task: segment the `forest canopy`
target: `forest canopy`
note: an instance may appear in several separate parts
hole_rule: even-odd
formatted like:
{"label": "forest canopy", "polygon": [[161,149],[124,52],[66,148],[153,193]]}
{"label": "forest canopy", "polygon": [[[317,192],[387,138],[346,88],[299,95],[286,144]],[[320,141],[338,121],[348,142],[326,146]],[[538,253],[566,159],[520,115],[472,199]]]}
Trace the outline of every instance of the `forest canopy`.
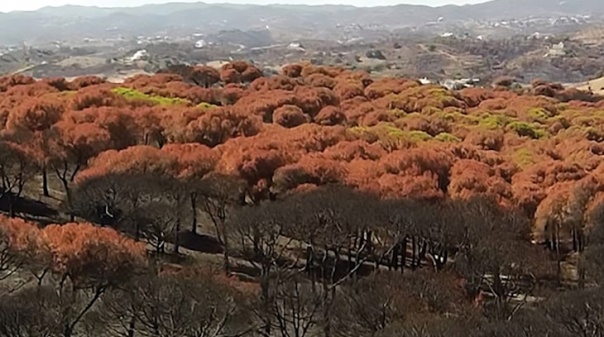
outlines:
{"label": "forest canopy", "polygon": [[[0,200],[8,216],[0,219],[0,279],[11,281],[27,273],[38,283],[6,292],[0,303],[18,303],[14,307],[0,306],[0,336],[106,335],[177,336],[240,336],[247,333],[265,336],[436,336],[468,326],[480,326],[476,335],[518,336],[500,324],[509,319],[525,327],[516,313],[550,282],[565,283],[564,264],[576,266],[575,287],[598,282],[599,231],[604,207],[604,98],[544,81],[535,81],[530,88],[511,88],[502,79],[489,88],[469,88],[456,91],[406,78],[373,78],[366,72],[302,64],[286,65],[279,75],[267,77],[253,64],[237,61],[219,68],[176,66],[154,75],[139,75],[115,84],[96,77],[81,77],[70,82],[59,78],[37,80],[20,74],[0,78]],[[563,326],[573,335],[575,327],[552,313],[564,306],[558,298],[541,305],[534,329]],[[197,248],[190,242],[211,236],[219,262],[201,266],[166,261],[168,255],[200,261],[186,251],[212,251],[207,240]],[[55,200],[56,211],[48,222],[28,215],[21,205],[24,199]],[[12,316],[40,333],[21,333]],[[33,298],[52,309],[42,313],[27,302]],[[598,287],[577,291],[584,296],[603,296]],[[256,272],[242,273],[242,264]],[[547,244],[548,252],[536,244]]]}

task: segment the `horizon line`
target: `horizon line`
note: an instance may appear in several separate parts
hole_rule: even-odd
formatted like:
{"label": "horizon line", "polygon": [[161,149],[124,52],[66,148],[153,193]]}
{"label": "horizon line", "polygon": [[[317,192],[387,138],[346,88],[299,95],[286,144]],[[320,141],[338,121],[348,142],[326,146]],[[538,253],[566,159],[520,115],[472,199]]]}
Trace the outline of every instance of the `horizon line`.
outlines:
{"label": "horizon line", "polygon": [[493,1],[495,0],[486,0],[475,4],[456,4],[432,5],[428,5],[404,3],[385,5],[354,5],[342,3],[337,4],[331,3],[320,4],[284,3],[277,3],[279,2],[264,4],[242,3],[236,3],[227,1],[215,2],[193,1],[188,2],[184,1],[168,1],[160,3],[154,3],[138,5],[123,5],[113,6],[67,4],[55,6],[43,6],[36,9],[4,11],[0,11],[0,14],[23,13],[31,13],[40,11],[46,9],[58,9],[68,7],[73,7],[97,9],[133,9],[152,6],[173,5],[192,5],[196,4],[211,5],[251,6],[263,7],[278,6],[329,7],[342,7],[365,8],[395,7],[402,6],[411,6],[437,8],[448,7],[452,6],[457,7],[472,6]]}

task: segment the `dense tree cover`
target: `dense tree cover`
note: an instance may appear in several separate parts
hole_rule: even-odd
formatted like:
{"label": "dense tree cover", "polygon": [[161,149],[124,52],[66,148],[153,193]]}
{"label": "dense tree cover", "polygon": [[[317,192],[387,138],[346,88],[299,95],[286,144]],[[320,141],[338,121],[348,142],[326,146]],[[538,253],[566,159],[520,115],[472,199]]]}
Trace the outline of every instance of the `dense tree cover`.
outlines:
{"label": "dense tree cover", "polygon": [[[371,79],[367,73],[304,64],[284,66],[282,74],[266,78],[254,65],[235,61],[218,70],[206,67],[175,66],[152,76],[137,76],[117,85],[92,76],[71,81],[52,79],[38,81],[21,75],[0,78],[0,199],[10,217],[0,219],[0,336],[297,336],[558,336],[595,335],[602,327],[597,304],[603,293],[600,287],[604,187],[603,104],[599,97],[538,80],[528,89],[516,89],[502,78],[492,89],[474,88],[455,91],[402,78]],[[17,201],[40,195],[60,200],[62,214],[44,227],[15,218]],[[166,261],[184,255],[188,261],[177,266]],[[552,290],[573,286],[579,288],[562,295]]]}

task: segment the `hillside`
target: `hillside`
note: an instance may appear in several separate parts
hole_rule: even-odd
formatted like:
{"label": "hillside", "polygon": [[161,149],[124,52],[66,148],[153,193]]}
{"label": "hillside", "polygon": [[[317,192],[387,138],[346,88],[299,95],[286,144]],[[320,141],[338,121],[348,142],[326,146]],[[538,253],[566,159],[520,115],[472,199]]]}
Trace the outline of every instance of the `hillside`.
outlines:
{"label": "hillside", "polygon": [[[482,4],[474,5],[433,7],[409,5],[386,7],[358,8],[349,6],[296,6],[274,5],[269,6],[206,4],[202,3],[151,5],[135,8],[100,8],[71,6],[56,8],[46,8],[33,12],[16,12],[0,14],[0,43],[17,44],[23,41],[33,42],[72,39],[112,37],[117,34],[130,38],[142,35],[146,36],[203,33],[211,33],[226,29],[248,30],[269,27],[279,38],[310,37],[334,40],[346,34],[345,29],[362,26],[364,30],[382,29],[389,31],[409,27],[423,27],[442,19],[440,25],[451,26],[473,22],[492,22],[503,20],[538,18],[546,19],[564,17],[572,23],[585,22],[587,16],[594,18],[604,15],[604,3],[597,0],[580,0],[556,2],[541,0],[496,0]],[[546,28],[551,24],[547,20],[540,25]]]}

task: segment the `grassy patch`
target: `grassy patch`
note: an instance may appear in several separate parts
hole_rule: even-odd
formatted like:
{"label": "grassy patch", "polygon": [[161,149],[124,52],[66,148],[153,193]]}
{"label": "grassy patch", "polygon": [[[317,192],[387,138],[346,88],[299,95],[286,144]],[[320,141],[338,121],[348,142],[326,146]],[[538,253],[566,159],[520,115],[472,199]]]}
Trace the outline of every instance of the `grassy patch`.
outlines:
{"label": "grassy patch", "polygon": [[458,111],[442,111],[435,116],[449,122],[462,124],[467,125],[477,125],[481,122],[479,117],[463,114]]}
{"label": "grassy patch", "polygon": [[134,89],[122,87],[113,88],[112,92],[125,98],[129,100],[136,101],[141,101],[150,103],[154,105],[166,106],[185,105],[189,105],[192,103],[190,101],[185,99],[179,98],[171,98],[155,95],[149,95]]}
{"label": "grassy patch", "polygon": [[534,164],[534,157],[530,150],[529,150],[525,148],[522,148],[518,150],[513,154],[512,159],[519,167],[523,168],[530,165]]}
{"label": "grassy patch", "polygon": [[435,136],[434,139],[441,142],[452,143],[456,143],[461,142],[461,139],[451,134],[446,132],[442,132]]}
{"label": "grassy patch", "polygon": [[586,134],[586,138],[591,141],[594,141],[599,143],[603,141],[604,141],[604,131],[594,127],[589,127],[585,130]]}
{"label": "grassy patch", "polygon": [[478,125],[482,127],[490,130],[501,129],[510,123],[510,120],[508,116],[501,114],[484,114],[480,119]]}
{"label": "grassy patch", "polygon": [[532,108],[528,110],[527,114],[531,122],[537,122],[542,124],[546,123],[548,119],[552,117],[545,109],[541,108]]}
{"label": "grassy patch", "polygon": [[388,112],[398,118],[401,118],[406,116],[408,114],[404,111],[399,109],[393,109]]}
{"label": "grassy patch", "polygon": [[202,102],[196,106],[196,108],[204,110],[209,110],[214,109],[219,107],[216,105],[204,102]]}
{"label": "grassy patch", "polygon": [[419,131],[415,130],[414,131],[410,131],[406,133],[406,135],[410,141],[415,142],[427,141],[433,139],[433,137],[427,133],[423,131]]}
{"label": "grassy patch", "polygon": [[423,131],[413,130],[415,131],[408,131],[402,130],[389,123],[381,123],[371,127],[353,127],[348,130],[353,136],[366,139],[366,140],[373,141],[392,142],[401,141],[415,143],[431,140],[434,137]]}
{"label": "grassy patch", "polygon": [[548,135],[546,131],[542,129],[537,125],[533,123],[529,123],[520,121],[516,121],[508,124],[508,130],[512,130],[522,137],[529,137],[535,139],[539,139],[547,136]]}

